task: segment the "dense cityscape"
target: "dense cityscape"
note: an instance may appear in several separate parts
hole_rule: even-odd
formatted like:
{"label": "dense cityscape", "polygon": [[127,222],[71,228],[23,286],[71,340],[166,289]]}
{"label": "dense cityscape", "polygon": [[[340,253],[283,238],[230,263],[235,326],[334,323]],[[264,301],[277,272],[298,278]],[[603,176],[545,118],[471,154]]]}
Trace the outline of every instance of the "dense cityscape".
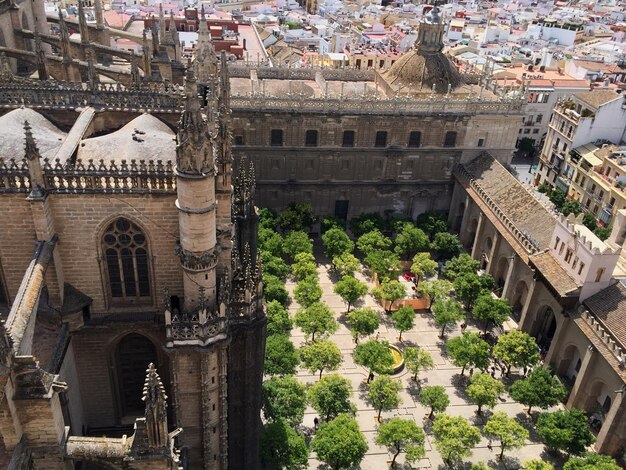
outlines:
{"label": "dense cityscape", "polygon": [[11,470],[416,469],[618,470],[626,467],[626,7],[623,1],[404,1],[276,0],[272,1],[0,0],[0,447],[0,467]]}

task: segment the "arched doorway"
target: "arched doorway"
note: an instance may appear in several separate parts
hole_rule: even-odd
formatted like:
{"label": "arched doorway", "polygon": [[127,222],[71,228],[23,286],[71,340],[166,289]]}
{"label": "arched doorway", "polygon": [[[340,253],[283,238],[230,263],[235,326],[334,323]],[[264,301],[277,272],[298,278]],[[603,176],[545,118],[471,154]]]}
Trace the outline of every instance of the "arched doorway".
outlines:
{"label": "arched doorway", "polygon": [[153,343],[145,336],[136,333],[132,333],[123,337],[118,344],[115,353],[115,359],[117,374],[117,382],[121,416],[132,416],[144,414],[144,405],[142,399],[142,395],[146,371],[150,363],[158,363],[157,358],[156,349]]}
{"label": "arched doorway", "polygon": [[536,323],[538,326],[534,335],[536,337],[537,343],[542,350],[546,353],[549,349],[557,327],[556,318],[553,311],[550,307],[546,307],[543,311],[543,313],[538,316]]}
{"label": "arched doorway", "polygon": [[486,270],[489,265],[491,252],[493,245],[493,241],[491,237],[487,236],[484,241],[482,248],[482,251],[480,259],[481,261],[480,269]]}
{"label": "arched doorway", "polygon": [[592,430],[597,433],[599,432],[612,405],[612,399],[610,395],[610,390],[606,384],[602,381],[598,380],[590,387],[590,391],[585,402],[583,407],[589,417],[589,423]]}
{"label": "arched doorway", "polygon": [[460,231],[465,210],[465,205],[462,201],[458,206],[456,218],[454,224],[453,230],[458,233]]}
{"label": "arched doorway", "polygon": [[494,276],[496,283],[496,293],[501,294],[505,284],[508,271],[509,263],[509,259],[503,255],[499,260],[497,264]]}
{"label": "arched doorway", "polygon": [[556,370],[558,375],[569,385],[573,385],[580,369],[582,365],[582,358],[578,349],[575,345],[571,344],[566,347]]}

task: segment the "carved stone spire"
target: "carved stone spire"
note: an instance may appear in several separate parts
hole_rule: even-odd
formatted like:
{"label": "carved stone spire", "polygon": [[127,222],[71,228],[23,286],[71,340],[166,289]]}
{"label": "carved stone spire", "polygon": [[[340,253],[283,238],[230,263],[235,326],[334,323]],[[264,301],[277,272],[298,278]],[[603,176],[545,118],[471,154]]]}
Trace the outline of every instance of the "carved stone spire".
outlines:
{"label": "carved stone spire", "polygon": [[131,78],[132,84],[136,86],[140,84],[141,83],[141,79],[139,71],[138,58],[134,54],[131,58]]}
{"label": "carved stone spire", "polygon": [[4,52],[0,53],[0,80],[4,82],[9,82],[13,80],[13,74],[10,65],[9,61]]}
{"label": "carved stone spire", "polygon": [[29,196],[31,198],[41,198],[45,196],[45,192],[44,187],[45,185],[41,163],[41,156],[28,121],[24,121],[25,147],[25,157],[28,161],[29,174],[31,190]]}
{"label": "carved stone spire", "polygon": [[147,39],[146,31],[144,30],[142,34],[142,51],[144,67],[144,77],[150,78],[152,74],[151,65],[152,56],[151,51],[150,44]]}
{"label": "carved stone spire", "polygon": [[79,25],[79,30],[81,38],[81,42],[84,44],[88,44],[90,42],[89,37],[89,33],[83,6],[83,0],[79,0],[78,3]]}
{"label": "carved stone spire", "polygon": [[164,16],[163,5],[161,2],[159,5],[159,36],[162,44],[166,41],[166,24]]}
{"label": "carved stone spire", "polygon": [[102,0],[94,0],[94,7],[96,23],[96,27],[99,29],[103,29],[106,27],[104,22],[103,11]]}
{"label": "carved stone spire", "polygon": [[168,444],[167,419],[167,396],[162,382],[156,370],[154,364],[150,363],[146,372],[146,377],[143,390],[143,395],[142,399],[145,403],[146,434],[149,448],[165,448]]}
{"label": "carved stone spire", "polygon": [[219,102],[218,106],[221,110],[222,108],[226,109],[230,114],[230,84],[228,68],[227,63],[226,52],[222,50],[221,54],[220,75],[219,85],[220,87]]}
{"label": "carved stone spire", "polygon": [[201,112],[196,79],[192,67],[188,67],[185,83],[185,103],[179,125],[177,152],[177,169],[178,173],[197,174],[205,174],[215,172],[213,150],[207,123]]}
{"label": "carved stone spire", "polygon": [[255,205],[255,188],[256,186],[254,165],[244,157],[239,161],[239,171],[234,182],[233,194],[232,215],[235,226],[235,245],[232,252],[238,251],[242,257],[247,244],[250,254],[252,272],[256,270],[257,246],[258,220],[259,219]]}
{"label": "carved stone spire", "polygon": [[205,84],[209,83],[216,75],[218,71],[217,66],[218,61],[212,41],[205,16],[204,7],[202,4],[201,11],[201,16],[198,29],[198,40],[196,45],[195,58],[195,65],[197,69],[199,83]]}
{"label": "carved stone spire", "polygon": [[168,34],[169,38],[169,42],[172,48],[173,54],[172,60],[179,62],[182,56],[181,51],[181,46],[179,38],[179,33],[177,28],[173,10],[170,13],[170,20]]}
{"label": "carved stone spire", "polygon": [[46,66],[46,57],[45,52],[42,47],[41,37],[36,27],[34,33],[36,61],[39,79],[42,80],[48,80],[49,77]]}
{"label": "carved stone spire", "polygon": [[157,29],[157,25],[155,21],[153,15],[152,18],[151,28],[152,46],[152,54],[154,58],[158,54],[159,48],[159,30]]}
{"label": "carved stone spire", "polygon": [[88,47],[86,51],[87,60],[88,68],[88,81],[92,89],[94,89],[99,81],[99,77],[95,67],[96,62],[95,53],[93,47]]}
{"label": "carved stone spire", "polygon": [[63,61],[65,63],[71,62],[73,59],[71,51],[71,47],[69,34],[65,20],[62,13],[61,9],[59,7],[58,11],[59,17],[59,25],[61,40],[61,47],[62,51]]}

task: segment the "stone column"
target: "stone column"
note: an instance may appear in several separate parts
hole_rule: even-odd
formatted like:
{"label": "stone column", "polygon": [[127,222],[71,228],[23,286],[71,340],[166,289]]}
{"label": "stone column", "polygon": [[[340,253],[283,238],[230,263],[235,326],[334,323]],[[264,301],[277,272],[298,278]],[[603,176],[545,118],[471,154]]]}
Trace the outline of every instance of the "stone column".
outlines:
{"label": "stone column", "polygon": [[595,347],[593,345],[589,345],[583,357],[581,367],[576,378],[574,385],[572,388],[568,401],[566,405],[567,408],[578,407],[583,398],[582,388],[586,383],[589,375],[592,369],[590,365],[595,355],[596,351]]}
{"label": "stone column", "polygon": [[479,215],[479,218],[476,230],[476,232],[472,247],[471,254],[472,258],[475,258],[476,254],[476,251],[483,227],[484,221],[484,215],[482,211],[481,211]]}
{"label": "stone column", "polygon": [[527,296],[524,306],[523,306],[519,324],[518,329],[527,333],[530,326],[530,319],[528,315],[528,311],[532,302],[537,282],[533,277],[533,280]]}
{"label": "stone column", "polygon": [[492,246],[489,254],[489,258],[488,263],[486,267],[486,273],[493,275],[494,265],[495,265],[494,261],[494,257],[498,250],[501,238],[499,232],[495,231],[495,233]]}
{"label": "stone column", "polygon": [[513,257],[509,258],[509,263],[506,277],[501,296],[501,299],[505,299],[512,300],[507,296],[509,296],[509,292],[511,288],[512,280],[513,275],[518,258],[517,255],[513,255]]}

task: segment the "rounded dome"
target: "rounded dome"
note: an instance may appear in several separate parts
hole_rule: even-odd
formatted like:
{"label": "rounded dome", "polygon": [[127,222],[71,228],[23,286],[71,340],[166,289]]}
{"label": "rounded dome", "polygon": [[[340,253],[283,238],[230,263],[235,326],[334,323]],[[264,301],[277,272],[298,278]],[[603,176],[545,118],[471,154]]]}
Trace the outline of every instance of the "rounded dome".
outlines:
{"label": "rounded dome", "polygon": [[24,122],[28,121],[40,153],[43,158],[53,158],[65,139],[66,134],[59,129],[41,114],[29,108],[18,108],[7,113],[0,117],[0,142],[2,142],[2,151],[0,156],[7,158],[14,158],[20,161],[24,156],[25,151],[24,134]]}
{"label": "rounded dome", "polygon": [[432,90],[434,83],[436,92],[443,93],[447,93],[449,84],[453,90],[463,84],[463,81],[460,74],[456,68],[444,54],[440,52],[422,52],[417,49],[413,49],[405,54],[397,61],[392,65],[387,74],[387,80],[391,83],[396,86],[401,84],[405,87],[420,90]]}

